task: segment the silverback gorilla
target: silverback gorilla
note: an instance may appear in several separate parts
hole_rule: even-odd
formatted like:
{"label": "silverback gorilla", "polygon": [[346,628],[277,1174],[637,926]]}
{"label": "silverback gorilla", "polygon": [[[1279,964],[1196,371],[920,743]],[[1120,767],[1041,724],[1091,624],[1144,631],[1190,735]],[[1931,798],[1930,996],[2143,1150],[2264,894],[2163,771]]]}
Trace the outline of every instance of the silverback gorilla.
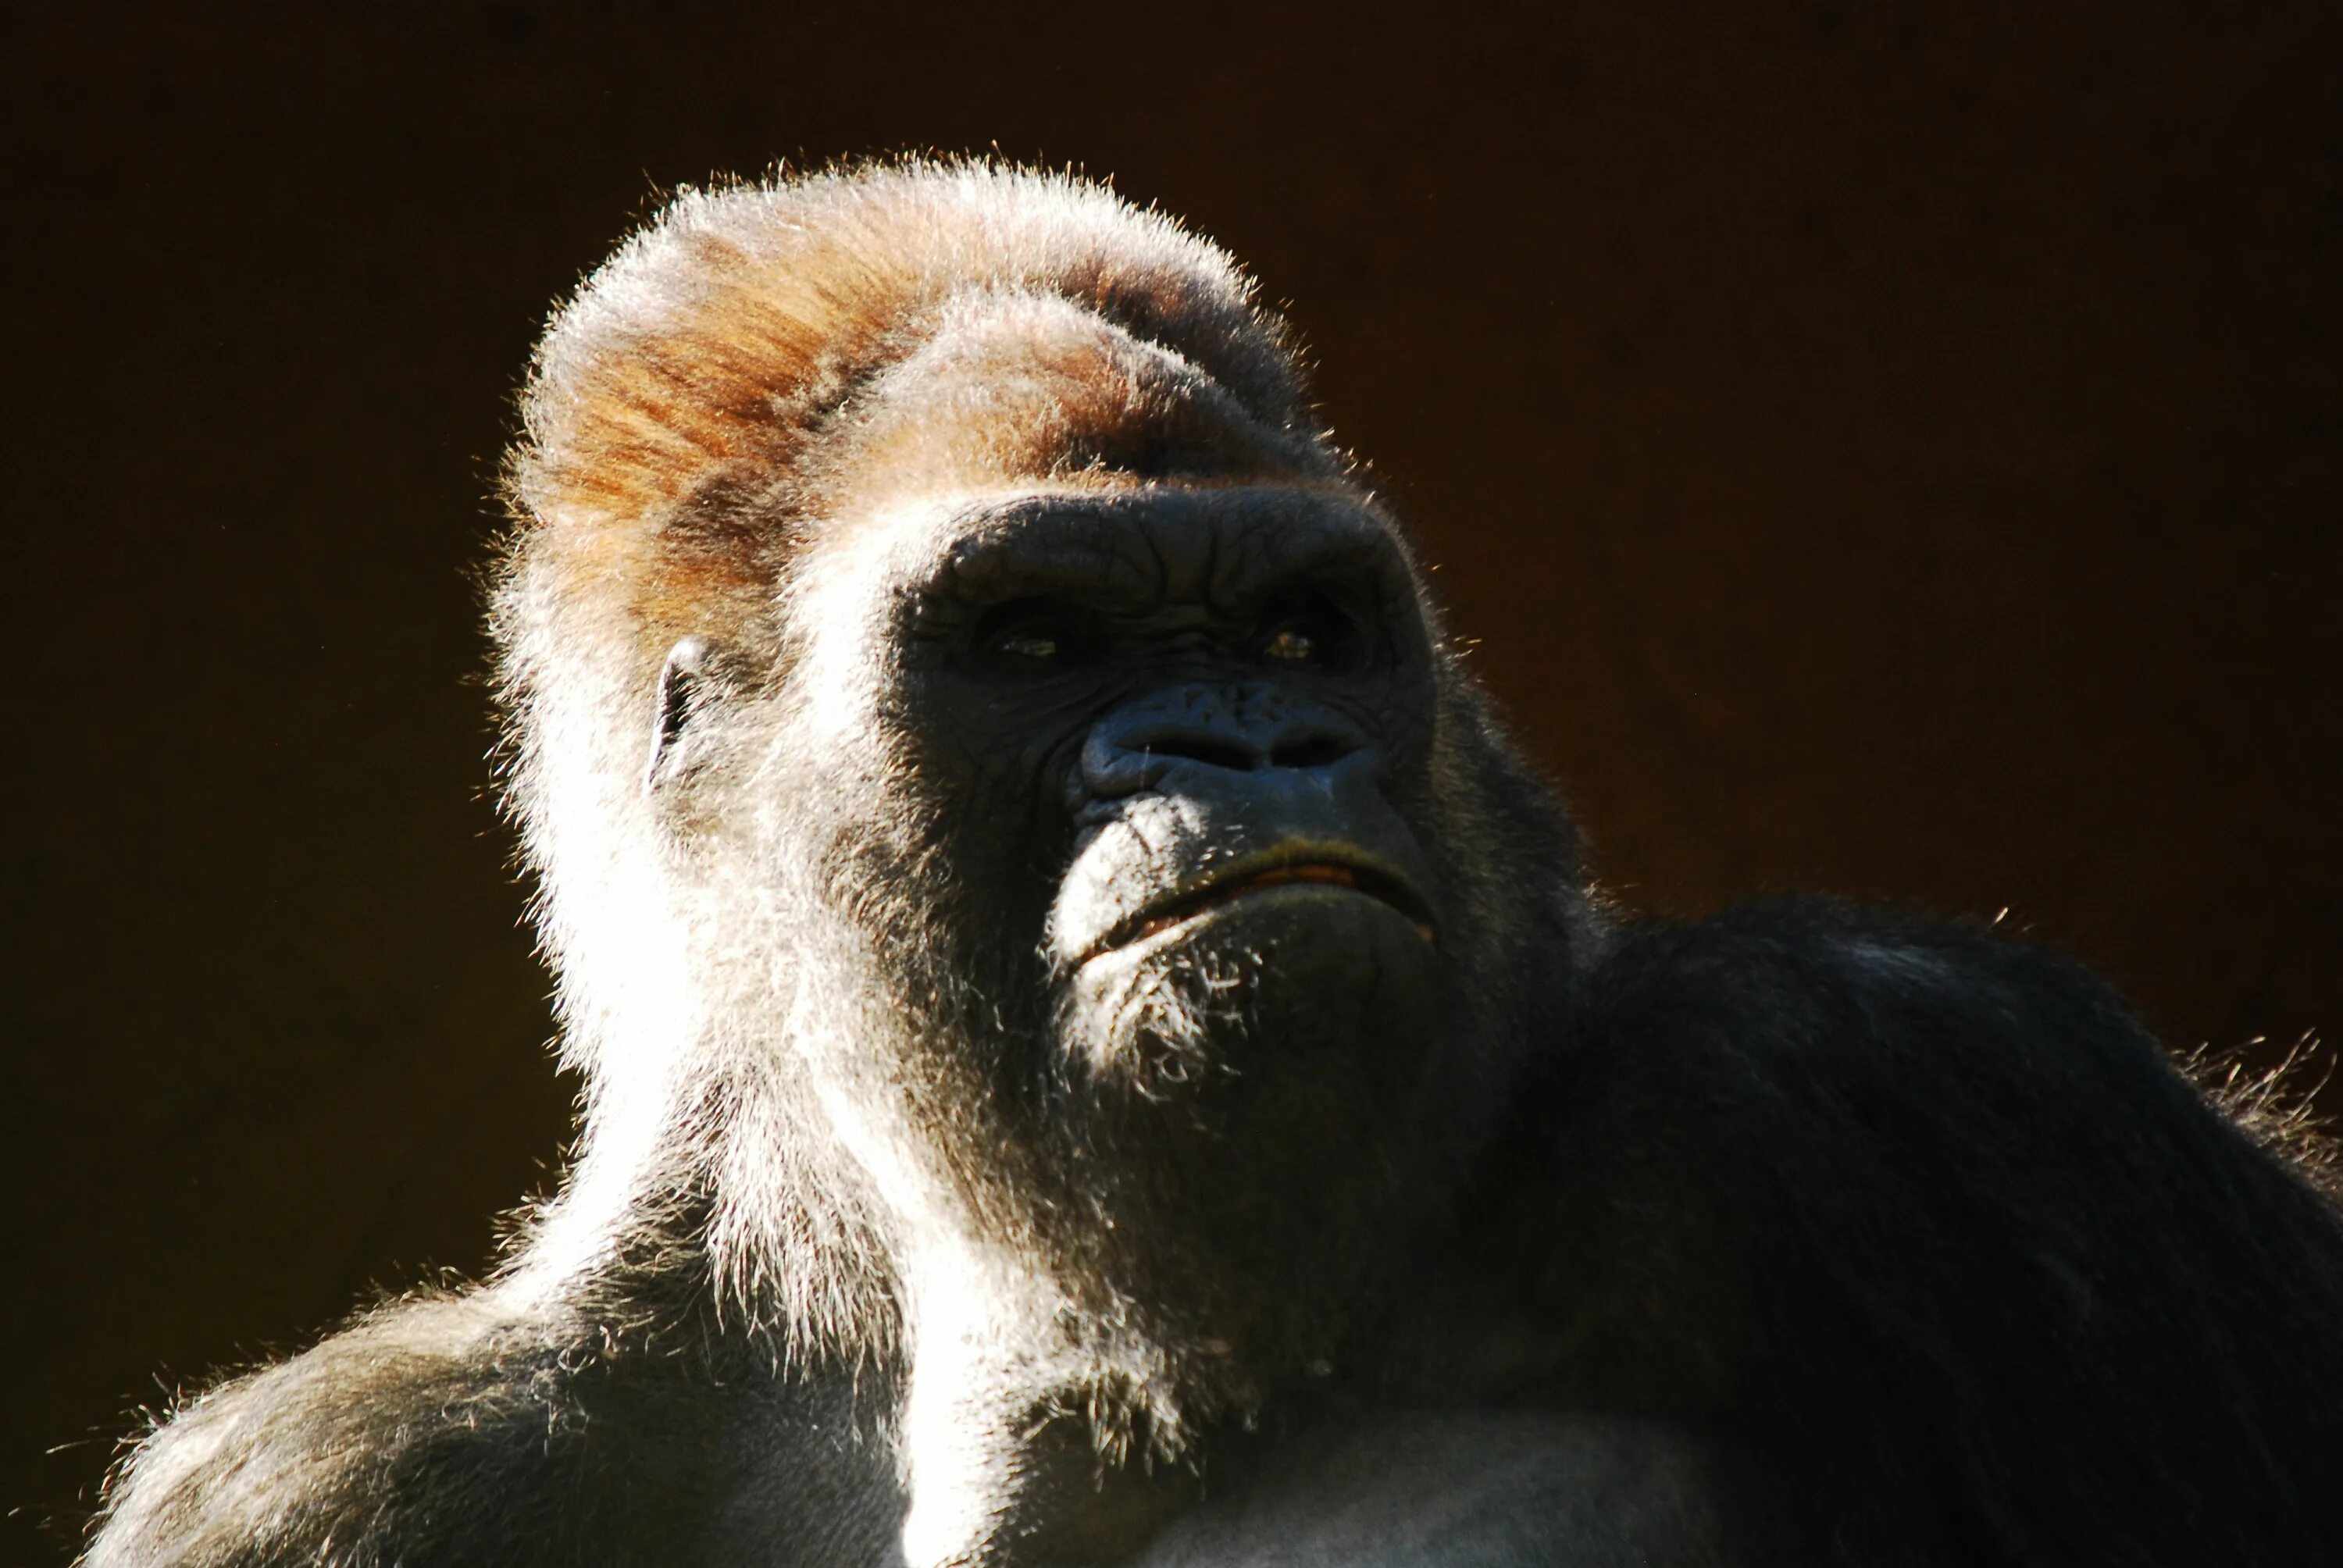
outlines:
{"label": "silverback gorilla", "polygon": [[116,1476],[91,1563],[1003,1565],[2330,1563],[2343,1561],[2343,1237],[2310,1147],[2282,1117],[2217,1110],[2087,975],[1988,933],[1807,901],[1767,901],[1692,925],[1627,920],[1589,890],[1573,825],[1509,745],[1441,626],[1404,534],[1314,421],[1285,330],[1216,248],[1077,180],[918,163],[684,195],[557,315],[534,365],[494,617],[512,727],[510,779],[585,1107],[575,1168],[488,1284],[384,1305],[311,1351],[194,1399],[144,1441]]}

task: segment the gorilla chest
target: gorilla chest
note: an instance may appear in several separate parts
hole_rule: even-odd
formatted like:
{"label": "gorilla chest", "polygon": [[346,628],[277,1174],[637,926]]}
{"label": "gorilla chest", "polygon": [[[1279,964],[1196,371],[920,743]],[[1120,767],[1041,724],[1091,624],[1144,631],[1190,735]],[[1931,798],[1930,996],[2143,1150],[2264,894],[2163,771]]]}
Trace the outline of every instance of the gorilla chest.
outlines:
{"label": "gorilla chest", "polygon": [[1564,1414],[1441,1414],[1385,1416],[1341,1433],[1295,1443],[1238,1484],[1220,1490],[1175,1523],[1138,1559],[1136,1568],[1529,1568],[1534,1565],[1722,1564],[1704,1458],[1692,1440],[1662,1426],[1618,1419]]}

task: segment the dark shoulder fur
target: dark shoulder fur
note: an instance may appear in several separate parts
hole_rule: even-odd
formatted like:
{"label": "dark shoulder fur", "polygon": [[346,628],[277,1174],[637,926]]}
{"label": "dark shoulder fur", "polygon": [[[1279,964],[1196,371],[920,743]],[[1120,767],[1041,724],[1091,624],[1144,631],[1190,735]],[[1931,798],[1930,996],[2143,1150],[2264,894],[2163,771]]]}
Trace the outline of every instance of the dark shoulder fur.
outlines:
{"label": "dark shoulder fur", "polygon": [[1796,1562],[2322,1563],[2343,1533],[2343,1226],[2299,1169],[2246,1137],[2171,1063],[2104,985],[2057,956],[1966,928],[1800,900],[1755,903],[1704,923],[1633,927],[1585,983],[1563,1062],[1541,1100],[1542,1139],[1564,1146],[1553,1301],[1580,1314],[1582,1382],[1614,1399],[1656,1403],[1714,1428],[1740,1463],[1752,1533]]}

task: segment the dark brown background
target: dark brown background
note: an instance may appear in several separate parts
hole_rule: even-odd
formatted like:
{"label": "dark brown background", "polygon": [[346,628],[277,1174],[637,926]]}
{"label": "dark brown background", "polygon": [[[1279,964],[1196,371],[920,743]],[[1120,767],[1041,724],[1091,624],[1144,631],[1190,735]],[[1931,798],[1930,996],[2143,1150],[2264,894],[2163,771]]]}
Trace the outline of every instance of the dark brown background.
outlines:
{"label": "dark brown background", "polygon": [[935,146],[1081,164],[1230,243],[1316,346],[1327,410],[1418,524],[1484,671],[1590,825],[1602,873],[1634,902],[1696,910],[1759,887],[1816,887],[2012,920],[2101,965],[2177,1045],[2343,1027],[2338,349],[2343,349],[2343,74],[2314,6],[1809,5],[1614,3],[1577,7],[890,9],[446,8],[393,24],[357,5],[202,22],[160,6],[6,29],[6,606],[12,807],[0,831],[0,1137],[7,1162],[0,1557],[56,1560],[130,1406],[221,1362],[298,1342],[380,1283],[482,1263],[495,1212],[550,1179],[571,1091],[546,1063],[547,1011],[488,790],[475,571],[516,378],[545,309],[673,184],[792,157]]}

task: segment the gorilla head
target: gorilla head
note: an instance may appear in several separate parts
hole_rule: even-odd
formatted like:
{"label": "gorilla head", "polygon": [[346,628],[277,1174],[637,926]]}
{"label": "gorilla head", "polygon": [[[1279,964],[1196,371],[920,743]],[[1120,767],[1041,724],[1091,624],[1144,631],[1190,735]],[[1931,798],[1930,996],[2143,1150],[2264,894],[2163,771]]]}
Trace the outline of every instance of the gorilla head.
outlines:
{"label": "gorilla head", "polygon": [[929,1349],[949,1318],[1044,1319],[1086,1368],[1173,1425],[1179,1405],[1249,1401],[1265,1372],[1318,1354],[1398,1233],[1423,1216],[1505,1092],[1520,998],[1584,922],[1568,824],[1499,741],[1441,636],[1403,537],[1312,423],[1283,329],[1218,251],[1091,186],[997,169],[915,167],[685,196],[558,315],[540,354],[512,484],[520,517],[498,608],[518,733],[516,790],[590,1107],[582,1162],[531,1267],[573,1266],[625,1216],[697,1194],[732,1296],[835,1344]]}

